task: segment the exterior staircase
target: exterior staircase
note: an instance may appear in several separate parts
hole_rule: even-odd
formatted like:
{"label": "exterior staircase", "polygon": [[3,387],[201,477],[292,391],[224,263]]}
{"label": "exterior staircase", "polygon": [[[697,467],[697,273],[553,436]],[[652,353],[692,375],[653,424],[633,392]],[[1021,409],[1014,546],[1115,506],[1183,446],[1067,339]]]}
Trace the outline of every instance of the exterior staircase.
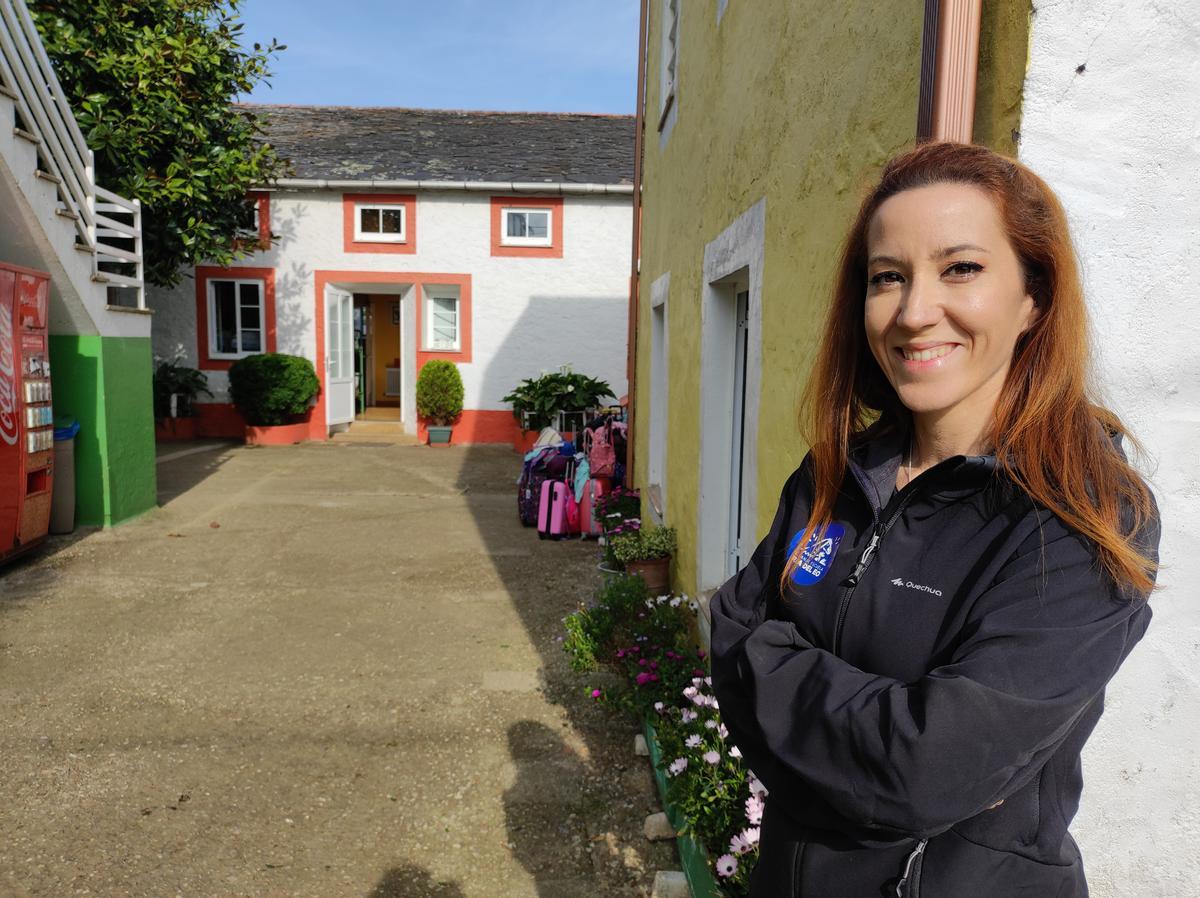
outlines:
{"label": "exterior staircase", "polygon": [[376,443],[409,446],[420,445],[418,438],[414,435],[406,433],[400,419],[400,410],[396,408],[372,407],[364,410],[349,426],[347,430],[333,434],[331,441],[337,443]]}
{"label": "exterior staircase", "polygon": [[0,257],[11,263],[47,271],[51,274],[50,333],[148,338],[151,328],[144,292],[140,205],[96,185],[93,155],[80,131],[23,0],[0,0],[0,204]]}

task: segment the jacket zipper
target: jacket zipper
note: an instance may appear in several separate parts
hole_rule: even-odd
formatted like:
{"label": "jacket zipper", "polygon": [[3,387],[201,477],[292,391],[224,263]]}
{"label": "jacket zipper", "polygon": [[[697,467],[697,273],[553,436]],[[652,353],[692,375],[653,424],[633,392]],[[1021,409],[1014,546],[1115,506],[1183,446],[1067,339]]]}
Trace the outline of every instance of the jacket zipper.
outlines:
{"label": "jacket zipper", "polygon": [[919,898],[920,875],[924,851],[929,840],[921,839],[916,847],[909,855],[903,872],[896,886],[895,893],[898,898],[906,898],[905,886],[911,881],[912,885],[908,892],[909,898]]}
{"label": "jacket zipper", "polygon": [[900,500],[895,509],[885,522],[881,524],[880,512],[876,507],[856,467],[851,467],[855,479],[871,507],[874,520],[874,524],[871,537],[850,575],[843,583],[843,590],[836,617],[833,639],[833,653],[840,657],[841,639],[843,627],[852,595],[862,576],[875,557],[882,538],[897,521],[907,506],[917,494],[916,486],[922,481],[928,482],[932,473],[941,469],[947,462],[942,462],[919,475],[894,497]]}

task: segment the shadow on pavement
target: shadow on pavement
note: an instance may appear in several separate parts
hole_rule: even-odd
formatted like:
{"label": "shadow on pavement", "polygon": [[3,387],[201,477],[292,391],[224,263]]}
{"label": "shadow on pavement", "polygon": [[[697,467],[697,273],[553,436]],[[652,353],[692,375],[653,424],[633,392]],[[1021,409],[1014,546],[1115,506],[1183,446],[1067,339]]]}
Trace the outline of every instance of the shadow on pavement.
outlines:
{"label": "shadow on pavement", "polygon": [[434,879],[427,870],[415,864],[405,863],[388,869],[375,887],[367,894],[366,898],[465,898],[464,892],[456,882],[446,882]]}
{"label": "shadow on pavement", "polygon": [[232,451],[238,449],[240,444],[232,441],[207,441],[198,443],[183,442],[161,445],[157,457],[157,489],[158,505],[163,506],[178,498],[212,475],[229,460]]}

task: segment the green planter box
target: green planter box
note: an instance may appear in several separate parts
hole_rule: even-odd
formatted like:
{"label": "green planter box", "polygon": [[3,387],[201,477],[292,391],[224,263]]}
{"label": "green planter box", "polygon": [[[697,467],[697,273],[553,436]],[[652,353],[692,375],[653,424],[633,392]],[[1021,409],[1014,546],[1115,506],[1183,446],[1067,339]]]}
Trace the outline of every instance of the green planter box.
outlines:
{"label": "green planter box", "polygon": [[[691,837],[686,835],[678,835],[677,841],[680,858],[692,895],[696,898],[724,898],[724,893],[714,879],[705,848]],[[661,768],[661,751],[653,725],[648,718],[643,722],[644,734],[658,787],[668,819],[677,831],[682,828],[683,821],[678,810],[667,802],[667,774]]]}

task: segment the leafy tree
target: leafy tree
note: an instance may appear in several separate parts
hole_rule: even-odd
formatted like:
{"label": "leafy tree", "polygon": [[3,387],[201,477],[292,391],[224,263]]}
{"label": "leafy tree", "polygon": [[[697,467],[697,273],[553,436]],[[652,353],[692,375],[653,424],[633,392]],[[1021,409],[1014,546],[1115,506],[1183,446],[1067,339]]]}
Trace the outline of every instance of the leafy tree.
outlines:
{"label": "leafy tree", "polygon": [[269,77],[268,61],[286,47],[274,41],[245,50],[239,42],[238,0],[29,0],[30,10],[75,115],[96,158],[97,181],[106,188],[142,202],[146,280],[166,287],[179,281],[180,267],[208,260],[221,265],[246,255],[249,248],[238,243],[239,225],[245,223],[246,192],[254,186],[285,174],[288,166],[263,138],[261,123],[247,111],[233,105],[233,100]]}

